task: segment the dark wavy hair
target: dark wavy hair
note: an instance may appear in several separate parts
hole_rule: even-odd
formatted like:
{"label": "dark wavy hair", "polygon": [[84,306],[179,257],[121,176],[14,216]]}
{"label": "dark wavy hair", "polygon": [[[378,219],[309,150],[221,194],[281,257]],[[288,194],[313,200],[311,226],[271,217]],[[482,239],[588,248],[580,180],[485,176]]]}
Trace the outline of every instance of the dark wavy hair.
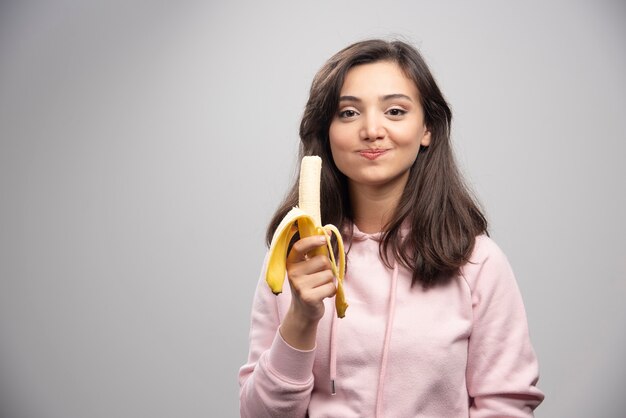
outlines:
{"label": "dark wavy hair", "polygon": [[[391,257],[413,272],[413,284],[419,283],[427,287],[449,280],[467,262],[472,251],[476,236],[487,232],[487,222],[475,199],[465,185],[455,162],[450,141],[451,111],[422,56],[413,46],[401,41],[388,41],[375,39],[355,43],[340,51],[330,58],[314,77],[300,126],[300,157],[317,154],[322,158],[321,209],[322,222],[334,224],[351,235],[353,217],[346,176],[340,172],[334,163],[329,144],[329,127],[338,110],[340,92],[347,72],[354,66],[383,61],[395,62],[417,86],[425,117],[425,123],[431,133],[431,140],[428,147],[422,147],[410,171],[409,178],[395,212],[383,231],[379,248],[380,256],[388,267],[392,267]],[[288,211],[298,203],[298,179],[297,179],[274,215],[268,227],[266,237],[268,245],[278,224]],[[405,224],[410,228],[404,239],[400,231]]]}

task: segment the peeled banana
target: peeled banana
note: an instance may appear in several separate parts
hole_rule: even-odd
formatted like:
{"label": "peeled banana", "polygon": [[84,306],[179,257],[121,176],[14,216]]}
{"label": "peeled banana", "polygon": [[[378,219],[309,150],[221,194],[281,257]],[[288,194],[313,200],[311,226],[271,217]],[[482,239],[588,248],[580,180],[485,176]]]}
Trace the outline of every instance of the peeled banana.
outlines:
{"label": "peeled banana", "polygon": [[[343,282],[345,274],[345,257],[343,241],[340,233],[334,225],[330,224],[321,226],[320,203],[320,189],[321,167],[322,162],[320,156],[305,156],[301,163],[299,186],[299,201],[298,206],[291,209],[282,220],[274,233],[270,246],[268,264],[266,274],[266,281],[274,294],[281,294],[286,272],[286,263],[288,246],[295,233],[299,232],[300,238],[316,235],[323,235],[326,239],[326,247],[320,247],[315,250],[312,255],[326,254],[330,259],[331,268],[336,280],[337,289],[335,299],[336,313],[339,318],[344,318],[347,306],[343,286]],[[337,264],[329,235],[326,231],[332,233],[337,238],[339,263]]]}

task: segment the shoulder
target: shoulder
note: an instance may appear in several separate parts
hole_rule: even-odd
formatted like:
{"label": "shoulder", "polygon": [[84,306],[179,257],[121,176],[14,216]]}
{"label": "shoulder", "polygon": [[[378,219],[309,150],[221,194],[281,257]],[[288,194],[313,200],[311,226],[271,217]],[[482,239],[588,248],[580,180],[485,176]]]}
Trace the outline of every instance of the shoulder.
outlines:
{"label": "shoulder", "polygon": [[484,262],[490,259],[506,259],[506,255],[504,253],[494,240],[485,234],[476,235],[473,249],[469,259],[469,263],[479,263]]}
{"label": "shoulder", "polygon": [[514,281],[513,274],[509,261],[505,254],[495,241],[486,235],[482,234],[475,238],[474,247],[467,263],[461,267],[460,274],[467,282],[471,289],[475,289],[477,286],[486,285],[496,285],[504,281]]}

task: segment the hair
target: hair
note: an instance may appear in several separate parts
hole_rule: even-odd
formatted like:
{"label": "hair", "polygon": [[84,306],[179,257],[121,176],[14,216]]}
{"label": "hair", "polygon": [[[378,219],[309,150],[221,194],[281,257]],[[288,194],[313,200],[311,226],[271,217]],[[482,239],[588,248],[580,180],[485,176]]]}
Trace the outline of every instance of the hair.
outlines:
{"label": "hair", "polygon": [[[431,134],[430,146],[422,146],[410,170],[408,180],[395,212],[385,227],[380,240],[379,253],[384,263],[391,268],[391,257],[412,272],[412,284],[421,283],[425,288],[447,281],[468,261],[474,246],[476,236],[487,232],[487,221],[474,198],[464,183],[454,159],[450,138],[452,113],[423,58],[415,48],[405,42],[373,39],[355,43],[340,51],[330,58],[314,77],[300,126],[300,142],[299,156],[318,155],[322,158],[321,199],[321,217],[324,224],[331,223],[353,235],[353,215],[346,176],[338,170],[331,153],[329,138],[330,125],[338,110],[340,91],[347,73],[353,66],[384,61],[395,62],[416,85],[424,112],[425,123]],[[274,215],[268,227],[266,237],[268,246],[279,223],[289,210],[298,203],[298,179],[297,179]],[[403,226],[409,226],[408,234],[401,233]]]}

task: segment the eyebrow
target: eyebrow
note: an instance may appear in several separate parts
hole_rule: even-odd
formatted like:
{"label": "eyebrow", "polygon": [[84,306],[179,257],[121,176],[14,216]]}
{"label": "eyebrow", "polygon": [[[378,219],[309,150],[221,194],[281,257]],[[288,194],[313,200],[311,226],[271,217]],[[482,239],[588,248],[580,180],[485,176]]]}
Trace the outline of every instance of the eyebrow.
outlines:
{"label": "eyebrow", "polygon": [[[406,99],[412,102],[414,102],[412,98],[404,94],[396,93],[395,94],[391,94],[380,96],[380,101],[385,101],[393,99]],[[361,103],[362,101],[359,97],[346,95],[344,96],[340,96],[339,98],[339,102],[345,101]]]}

